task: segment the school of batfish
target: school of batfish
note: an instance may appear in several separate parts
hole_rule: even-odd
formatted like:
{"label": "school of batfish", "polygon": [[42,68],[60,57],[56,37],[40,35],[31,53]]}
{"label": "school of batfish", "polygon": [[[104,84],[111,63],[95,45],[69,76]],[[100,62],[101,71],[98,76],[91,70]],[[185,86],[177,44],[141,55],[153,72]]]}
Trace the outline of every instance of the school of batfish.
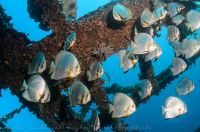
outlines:
{"label": "school of batfish", "polygon": [[[117,54],[119,57],[120,66],[126,73],[130,68],[134,68],[140,57],[145,62],[155,59],[155,61],[161,56],[163,52],[159,44],[155,43],[153,38],[159,28],[160,23],[168,16],[172,24],[167,27],[168,31],[167,40],[173,46],[175,55],[174,59],[172,60],[171,73],[172,76],[176,76],[183,72],[187,68],[187,64],[185,61],[198,53],[200,49],[200,37],[196,36],[191,39],[186,38],[180,41],[180,32],[178,26],[181,24],[185,25],[189,31],[193,32],[200,28],[200,12],[195,10],[190,10],[184,15],[180,13],[185,9],[184,5],[176,2],[166,3],[160,0],[150,0],[151,4],[153,5],[151,9],[148,8],[144,10],[140,17],[140,23],[146,32],[139,32],[139,28],[135,26],[134,36],[129,44],[130,49],[121,49]],[[82,105],[86,104],[91,101],[91,97],[90,92],[86,84],[83,84],[77,77],[81,72],[81,67],[78,60],[74,54],[70,52],[70,48],[72,48],[76,42],[77,37],[75,32],[71,32],[66,39],[62,49],[48,67],[46,63],[45,56],[43,53],[37,53],[33,58],[27,69],[27,75],[30,76],[28,80],[24,80],[22,86],[22,97],[28,101],[42,103],[47,103],[51,101],[51,94],[48,85],[42,75],[42,73],[49,67],[49,75],[51,79],[57,81],[56,86],[61,82],[59,81],[74,78],[75,80],[70,87],[69,97],[71,106]],[[136,106],[134,100],[127,95],[122,93],[116,93],[111,104],[109,104],[109,110],[112,118],[116,118],[127,117],[136,111]],[[162,106],[162,111],[164,118],[168,119],[177,117],[186,113],[187,111],[187,106],[183,101],[176,97],[168,97],[165,102],[164,106]],[[131,20],[134,13],[130,9],[119,3],[117,3],[112,9],[112,16],[115,21],[124,22]],[[86,77],[89,83],[101,78],[104,73],[103,67],[100,62],[94,61],[86,72]],[[195,87],[193,81],[184,76],[179,82],[176,88],[177,95],[186,95],[192,92]],[[138,93],[139,96],[142,100],[150,96],[153,89],[151,81],[147,79],[142,79],[139,84],[140,89]],[[100,128],[100,121],[96,110],[93,110],[91,123],[95,132]]]}

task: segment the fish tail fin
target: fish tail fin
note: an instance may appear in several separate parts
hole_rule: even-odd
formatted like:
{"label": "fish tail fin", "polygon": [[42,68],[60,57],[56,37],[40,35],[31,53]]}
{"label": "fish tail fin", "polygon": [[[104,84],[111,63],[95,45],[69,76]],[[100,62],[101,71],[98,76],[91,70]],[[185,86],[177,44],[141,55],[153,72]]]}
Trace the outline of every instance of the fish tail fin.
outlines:
{"label": "fish tail fin", "polygon": [[141,99],[143,99],[143,95],[141,91],[139,91],[138,94],[139,95]]}
{"label": "fish tail fin", "polygon": [[55,63],[52,61],[50,65],[49,74],[51,74],[51,79],[54,79],[55,77],[55,71],[54,73],[55,69]]}
{"label": "fish tail fin", "polygon": [[52,60],[51,62],[49,72],[49,74],[53,73],[55,69],[55,64]]}
{"label": "fish tail fin", "polygon": [[28,86],[25,80],[24,79],[22,86],[21,91],[28,89]]}
{"label": "fish tail fin", "polygon": [[162,108],[162,115],[166,115],[164,114],[168,111],[167,110],[163,105]]}
{"label": "fish tail fin", "polygon": [[92,76],[90,72],[88,70],[87,73],[88,81],[92,81]]}
{"label": "fish tail fin", "polygon": [[114,106],[112,104],[108,104],[109,109],[109,113],[112,113],[114,110]]}

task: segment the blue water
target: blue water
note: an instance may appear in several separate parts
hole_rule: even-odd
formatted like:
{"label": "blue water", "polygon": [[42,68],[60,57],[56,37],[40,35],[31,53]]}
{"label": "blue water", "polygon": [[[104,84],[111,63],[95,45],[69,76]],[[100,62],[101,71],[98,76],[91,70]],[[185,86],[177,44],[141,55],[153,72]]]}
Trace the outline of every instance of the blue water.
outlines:
{"label": "blue water", "polygon": [[26,34],[30,34],[28,36],[28,38],[33,41],[38,41],[42,39],[48,35],[49,35],[53,32],[51,30],[49,31],[43,31],[43,30],[39,28],[39,22],[35,22],[34,20],[29,17],[29,14],[27,10],[27,0],[21,0],[16,2],[16,0],[0,0],[0,3],[5,10],[5,12],[7,15],[12,17],[11,23],[12,23],[14,28],[18,31]]}
{"label": "blue water", "polygon": [[[33,113],[29,111],[27,107],[26,107],[19,112],[20,113],[15,113],[13,118],[8,120],[7,119],[6,125],[7,127],[12,129],[13,132],[27,132],[27,130],[31,132],[37,131],[40,132],[49,132],[51,131],[44,122],[36,117]],[[11,94],[10,90],[8,89],[4,90],[2,90],[2,98],[0,98],[0,118],[5,115],[11,112],[16,109],[21,108],[19,107],[23,104],[21,102],[20,104],[18,97]]]}
{"label": "blue water", "polygon": [[[200,66],[200,58],[198,58],[193,65],[190,66],[189,69],[182,74],[178,75],[180,76],[165,87],[165,89],[161,90],[159,96],[152,96],[148,102],[139,106],[136,112],[131,115],[130,117],[123,119],[128,125],[128,130],[131,131],[135,130],[135,129],[143,131],[160,132],[160,131],[164,132],[175,131],[180,132],[178,131],[190,132],[195,131],[200,125],[200,104],[199,100],[200,94],[200,70],[199,72]],[[119,59],[117,55],[113,55],[107,59],[103,64],[105,71],[110,73],[111,81],[106,83],[104,86],[109,86],[113,84],[117,84],[123,87],[130,86],[134,86],[135,82],[138,83],[137,73],[140,73],[140,70],[137,64],[136,68],[130,70],[130,71],[124,75],[122,69],[119,68]],[[154,39],[157,44],[163,49],[163,53],[156,62],[152,62],[155,76],[159,74],[166,69],[172,64],[172,60],[174,57],[173,49],[167,41],[166,34],[167,36],[167,27],[163,26],[160,32],[162,37],[155,37]],[[186,103],[188,110],[186,114],[180,117],[173,119],[169,120],[165,120],[162,115],[161,106],[164,105],[165,99],[170,96],[175,96],[181,99]],[[190,94],[186,96],[176,96],[176,88],[177,84],[182,77],[187,77],[192,80],[195,84],[195,90]],[[108,95],[110,101],[112,101],[114,94]],[[109,127],[104,130],[108,131],[112,131],[112,127]],[[189,35],[188,38],[194,38],[193,34]],[[194,32],[200,34],[200,29]],[[107,77],[103,76],[104,80]]]}
{"label": "blue water", "polygon": [[77,14],[77,19],[87,14],[92,11],[93,11],[106,4],[110,2],[112,0],[77,0],[78,9]]}
{"label": "blue water", "polygon": [[[131,117],[121,119],[130,126],[127,127],[129,131],[136,129],[147,132],[167,132],[171,131],[182,132],[190,132],[196,130],[200,125],[200,103],[199,99],[200,95],[200,58],[198,58],[195,63],[189,67],[187,71],[186,71],[173,81],[165,87],[165,89],[161,90],[159,96],[152,96],[146,103],[142,104],[137,107],[137,111],[130,116]],[[38,23],[34,22],[34,20],[30,18],[27,9],[27,4],[26,0],[21,0],[17,2],[13,0],[0,0],[0,4],[2,4],[5,9],[7,14],[13,17],[12,21],[14,28],[20,32],[29,33],[29,39],[36,41],[40,40],[51,33],[51,31],[47,32],[42,30],[38,27]],[[110,86],[113,84],[117,84],[122,87],[133,86],[139,82],[139,77],[140,71],[139,64],[136,65],[136,67],[131,69],[125,74],[119,66],[119,61],[118,56],[115,54],[107,58],[103,63],[103,67],[105,72],[110,76],[110,81],[104,73],[102,79],[106,80],[104,87]],[[31,112],[26,107],[14,115],[14,118],[10,119],[6,122],[6,126],[10,128],[15,132],[27,131],[52,131],[48,127],[43,121],[39,119]],[[154,39],[157,44],[163,49],[163,53],[156,62],[152,61],[153,69],[155,76],[159,74],[171,65],[174,55],[172,46],[167,42],[167,29],[164,25],[160,30],[161,37],[155,37]],[[169,120],[165,120],[162,115],[161,111],[161,107],[164,103],[166,98],[170,96],[175,96],[181,98],[186,104],[188,108],[188,112],[182,116],[174,119]],[[2,99],[0,96],[0,118],[4,115],[9,113],[18,108],[22,105],[16,96],[12,95],[8,89],[2,91]],[[98,1],[92,0],[77,0],[78,7],[77,16],[79,18],[84,15],[111,1],[109,0],[102,0]],[[175,91],[178,81],[185,76],[195,82],[195,90],[190,94],[186,96],[177,96]],[[85,120],[89,120],[91,116],[91,110],[97,107],[94,102],[90,107],[90,111],[86,115]],[[74,112],[79,113],[81,108],[82,107],[78,106],[73,108]],[[111,126],[99,131],[112,131]],[[112,102],[113,94],[107,96]],[[68,95],[66,92],[62,91],[62,94]],[[200,34],[200,29],[196,33]],[[193,33],[192,35],[187,37],[193,37]]]}

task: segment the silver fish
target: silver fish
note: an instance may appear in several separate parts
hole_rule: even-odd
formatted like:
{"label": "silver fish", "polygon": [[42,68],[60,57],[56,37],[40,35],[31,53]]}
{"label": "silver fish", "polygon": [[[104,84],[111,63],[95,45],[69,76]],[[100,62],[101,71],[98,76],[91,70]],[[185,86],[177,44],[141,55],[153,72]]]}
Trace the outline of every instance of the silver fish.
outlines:
{"label": "silver fish", "polygon": [[193,91],[195,87],[194,88],[194,83],[190,80],[187,78],[186,77],[182,78],[178,83],[178,86],[176,87],[176,91],[178,95],[186,95]]}
{"label": "silver fish", "polygon": [[175,26],[172,25],[168,26],[168,36],[167,37],[169,42],[179,41],[180,37],[180,32],[178,28]]}
{"label": "silver fish", "polygon": [[128,96],[122,93],[116,93],[113,100],[113,105],[110,104],[109,107],[110,114],[112,111],[112,118],[117,118],[126,117],[135,112],[136,110],[136,106],[133,100]]}
{"label": "silver fish", "polygon": [[161,0],[148,0],[152,3],[153,7],[153,8],[166,7],[166,4]]}
{"label": "silver fish", "polygon": [[185,8],[182,4],[174,2],[172,3],[168,3],[167,8],[170,18],[174,17],[176,15],[182,10]]}
{"label": "silver fish", "polygon": [[102,77],[101,76],[105,73],[104,72],[102,65],[98,62],[94,61],[96,62],[93,62],[90,66],[89,71],[87,71],[88,82],[89,81],[93,81],[98,79]]}
{"label": "silver fish", "polygon": [[117,3],[113,8],[112,12],[113,14],[113,18],[118,21],[126,21],[132,19],[132,13],[130,9],[119,3]]}
{"label": "silver fish", "polygon": [[63,50],[59,52],[56,56],[55,62],[51,62],[50,71],[49,73],[53,73],[51,75],[51,79],[60,80],[60,79],[69,78],[73,78],[79,75],[81,71],[80,70],[80,65],[76,57],[71,53],[67,51],[63,51]]}
{"label": "silver fish", "polygon": [[31,75],[37,73],[41,73],[46,70],[46,61],[45,57],[43,53],[37,53],[32,60],[33,61],[29,64],[28,71],[28,75]]}
{"label": "silver fish", "polygon": [[174,16],[172,19],[172,23],[173,23],[177,26],[181,24],[185,19],[185,17],[179,14],[179,15]]}
{"label": "silver fish", "polygon": [[168,97],[165,102],[165,106],[163,107],[162,105],[162,112],[165,118],[165,119],[169,119],[177,117],[182,115],[186,113],[187,113],[187,107],[185,103],[183,101],[176,97],[171,97],[173,96],[169,97]]}
{"label": "silver fish", "polygon": [[68,17],[76,18],[77,14],[77,0],[59,0],[62,4],[63,13]]}
{"label": "silver fish", "polygon": [[167,10],[163,7],[159,7],[155,9],[154,8],[153,13],[158,20],[162,20],[166,17],[167,13]]}
{"label": "silver fish", "polygon": [[151,52],[156,49],[156,45],[157,46],[154,41],[152,37],[153,36],[148,35],[150,34],[144,33],[139,33],[135,35],[134,39],[134,43],[131,45],[133,49],[132,52],[134,55],[137,54],[147,54]]}
{"label": "silver fish", "polygon": [[187,65],[183,59],[179,58],[175,58],[174,57],[173,62],[171,70],[174,77],[175,76],[182,72],[186,69]]}
{"label": "silver fish", "polygon": [[142,12],[140,19],[141,25],[144,27],[148,27],[155,23],[157,20],[158,22],[158,19],[154,13],[152,12],[147,8]]}
{"label": "silver fish", "polygon": [[22,97],[26,99],[27,101],[34,102],[46,103],[50,101],[50,92],[48,87],[44,79],[39,75],[32,75],[28,81],[28,82],[27,84],[25,80],[24,79],[22,89],[26,90],[22,93]]}
{"label": "silver fish", "polygon": [[198,53],[200,49],[200,47],[198,43],[195,39],[184,39],[180,45],[177,50],[178,50],[179,54],[183,56],[187,59],[191,58],[192,57]]}
{"label": "silver fish", "polygon": [[76,40],[76,33],[75,32],[71,32],[68,36],[64,44],[63,49],[64,50],[68,50],[69,49],[75,44]]}
{"label": "silver fish", "polygon": [[182,43],[181,42],[177,42],[176,41],[172,42],[174,48],[174,52],[176,57],[180,56],[182,54],[181,51],[181,47]]}
{"label": "silver fish", "polygon": [[124,72],[127,72],[128,70],[136,65],[138,61],[138,58],[137,57],[133,57],[135,56],[130,52],[126,50],[120,50],[118,53],[120,63],[120,67],[123,68]]}
{"label": "silver fish", "polygon": [[143,99],[151,95],[152,89],[153,87],[150,81],[146,79],[142,79],[144,80],[141,80],[140,84],[139,84],[141,89],[140,90],[138,93],[141,99]]}
{"label": "silver fish", "polygon": [[162,50],[157,44],[157,48],[151,52],[146,55],[145,56],[145,62],[149,61],[155,58],[156,59],[157,59],[161,56],[159,55],[162,55]]}
{"label": "silver fish", "polygon": [[186,25],[192,32],[193,32],[198,29],[200,28],[200,12],[195,10],[189,10],[191,11],[187,12],[186,17],[186,22],[187,20]]}
{"label": "silver fish", "polygon": [[70,89],[70,105],[73,106],[82,104],[86,104],[91,100],[91,96],[89,91],[88,89],[82,82],[78,81],[74,81],[71,86]]}

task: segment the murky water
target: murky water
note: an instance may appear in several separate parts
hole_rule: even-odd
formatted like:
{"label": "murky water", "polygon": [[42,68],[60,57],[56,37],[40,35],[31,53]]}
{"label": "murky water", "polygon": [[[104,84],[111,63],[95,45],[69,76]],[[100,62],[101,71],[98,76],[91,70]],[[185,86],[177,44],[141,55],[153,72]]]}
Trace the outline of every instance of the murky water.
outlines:
{"label": "murky water", "polygon": [[[137,111],[130,116],[131,117],[120,119],[129,126],[125,127],[130,131],[136,130],[145,131],[165,131],[167,132],[176,130],[177,131],[195,131],[200,125],[200,104],[199,100],[200,94],[200,69],[200,60],[198,57],[193,64],[189,66],[187,70],[165,86],[159,93],[159,95],[155,95],[151,97],[147,102],[141,104],[137,107]],[[7,127],[12,129],[12,131],[16,132],[27,131],[27,129],[30,131],[51,131],[45,123],[41,120],[36,117],[36,115],[29,111],[27,107],[20,109],[20,107],[24,105],[18,101],[20,100],[15,96],[7,89],[5,90],[1,90],[2,97],[0,97],[0,118],[5,115],[16,110],[19,112],[14,112],[13,117],[9,118],[8,120],[3,122]],[[26,1],[22,0],[14,7],[10,8],[12,0],[8,0],[6,1],[0,0],[0,4],[2,4],[5,9],[7,14],[13,17],[12,23],[14,24],[14,28],[20,32],[29,33],[28,37],[32,40],[37,41],[43,38],[51,33],[51,31],[47,32],[43,31],[39,29],[38,24],[28,17]],[[141,74],[141,70],[139,64],[136,65],[136,67],[131,69],[125,74],[119,66],[119,61],[118,56],[115,54],[106,59],[103,63],[103,67],[106,74],[103,75],[102,79],[107,81],[106,82],[103,87],[106,91],[106,88],[114,84],[124,88],[133,86],[137,84],[140,80],[139,75]],[[174,54],[172,46],[167,42],[167,30],[166,26],[162,26],[161,30],[158,32],[162,36],[154,38],[155,42],[163,49],[163,53],[156,62],[152,61],[152,65],[154,76],[158,75],[168,68],[172,63],[172,59],[174,58]],[[165,120],[162,115],[161,107],[164,103],[165,99],[170,96],[175,96],[181,98],[185,102],[188,107],[188,113],[180,117],[170,120]],[[94,10],[103,5],[109,2],[108,0],[97,1],[89,0],[85,1],[79,0],[77,2],[78,6],[78,10],[77,19],[89,12]],[[192,80],[195,84],[195,90],[190,94],[186,96],[180,96],[176,95],[175,89],[179,80],[185,76]],[[97,108],[95,103],[91,102],[90,109],[86,116],[83,120],[89,120],[91,116],[91,110]],[[80,113],[81,107],[77,106],[72,108],[74,112],[81,114]],[[107,127],[102,130],[99,131],[112,131],[112,127]],[[110,101],[112,101],[113,93],[107,95]],[[18,14],[16,17],[16,12],[26,13],[20,16]],[[69,95],[63,91],[62,94]],[[200,29],[196,33],[200,34]],[[192,35],[187,37],[193,37],[193,33]]]}

